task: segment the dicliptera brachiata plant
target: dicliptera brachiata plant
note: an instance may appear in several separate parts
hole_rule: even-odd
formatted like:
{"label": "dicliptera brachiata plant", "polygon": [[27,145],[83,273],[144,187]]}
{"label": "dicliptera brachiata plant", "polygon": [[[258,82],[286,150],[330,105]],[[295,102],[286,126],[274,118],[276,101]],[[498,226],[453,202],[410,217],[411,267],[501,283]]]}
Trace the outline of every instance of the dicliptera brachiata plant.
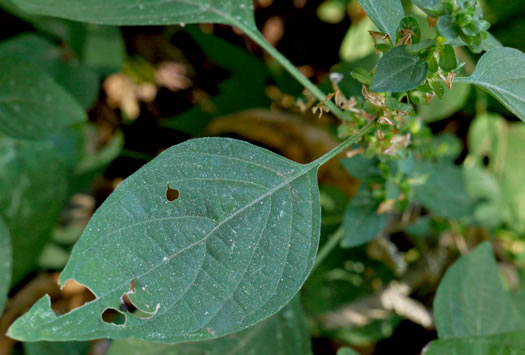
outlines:
{"label": "dicliptera brachiata plant", "polygon": [[[255,25],[252,0],[155,0],[130,2],[126,0],[12,0],[15,5],[28,14],[49,16],[102,25],[163,25],[201,23],[217,23],[235,26],[269,53],[307,90],[305,108],[318,115],[329,112],[341,120],[337,134],[344,139],[338,146],[310,163],[300,164],[248,143],[228,138],[196,138],[167,149],[120,184],[95,213],[76,244],[58,282],[63,286],[71,279],[83,284],[95,295],[95,300],[58,317],[51,308],[50,296],[44,296],[10,326],[7,336],[22,341],[81,341],[103,338],[132,339],[169,344],[217,339],[213,346],[210,342],[181,344],[180,353],[226,351],[240,336],[254,337],[254,326],[269,334],[272,328],[304,328],[299,319],[301,311],[294,299],[313,269],[339,242],[344,249],[374,240],[387,226],[389,214],[406,211],[414,200],[435,215],[469,225],[483,222],[486,208],[496,208],[503,198],[512,199],[513,180],[500,173],[498,182],[506,192],[489,194],[482,188],[475,192],[464,182],[486,178],[483,172],[450,164],[455,153],[440,150],[425,140],[426,131],[416,118],[421,107],[445,96],[449,90],[469,84],[487,91],[525,122],[525,54],[516,49],[502,47],[487,31],[489,26],[476,0],[412,1],[436,30],[433,36],[425,38],[419,20],[406,14],[401,0],[358,1],[378,30],[371,32],[379,61],[370,68],[356,66],[349,72],[334,72],[329,76],[333,93],[326,94],[313,84],[292,64],[265,40]],[[434,305],[439,339],[426,350],[428,354],[467,348],[481,337],[499,347],[525,327],[498,276],[489,244],[483,244],[451,266],[438,290]],[[53,155],[52,142],[39,140],[62,128],[86,120],[82,104],[36,65],[0,51],[0,68],[3,91],[0,95],[0,129],[6,136],[8,150],[26,153],[28,162],[34,152]],[[347,157],[340,160],[347,171],[364,182],[345,210],[343,224],[318,255],[321,223],[321,205],[317,177],[319,167],[348,149]],[[464,292],[475,297],[483,280],[469,270],[483,266],[491,287],[476,306],[468,302],[455,314],[448,314],[461,279],[473,284]],[[468,77],[461,74],[465,64],[459,60],[453,47],[465,47],[482,56]],[[490,312],[476,318],[480,326],[470,325],[467,313],[477,313],[497,297],[500,311],[498,322]],[[519,206],[513,202],[500,220],[490,221],[495,225],[514,224]],[[283,353],[308,352],[300,337],[283,346]],[[9,213],[0,224],[1,235],[18,233]],[[125,317],[120,324],[105,321],[102,315],[110,309]],[[353,80],[361,89],[356,97],[344,91],[344,80]],[[67,160],[53,168],[59,176],[68,169]],[[115,342],[114,353],[132,345]],[[48,213],[56,215],[61,207],[50,206]],[[28,121],[24,127],[15,121],[18,117]],[[15,257],[19,242],[13,237]],[[459,316],[461,327],[451,326]],[[128,312],[127,301],[137,310]],[[38,173],[33,167],[27,174]],[[484,210],[476,209],[483,201]]]}

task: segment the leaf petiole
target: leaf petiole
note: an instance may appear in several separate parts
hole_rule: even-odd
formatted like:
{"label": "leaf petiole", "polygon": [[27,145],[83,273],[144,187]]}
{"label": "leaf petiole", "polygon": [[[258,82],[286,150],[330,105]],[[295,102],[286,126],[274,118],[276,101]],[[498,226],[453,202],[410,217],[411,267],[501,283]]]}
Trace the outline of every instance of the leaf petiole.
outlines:
{"label": "leaf petiole", "polygon": [[375,126],[375,122],[373,121],[367,124],[362,128],[353,136],[349,137],[333,149],[315,160],[308,165],[320,166],[324,164],[339,154],[351,145],[355,143],[368,132],[371,128]]}

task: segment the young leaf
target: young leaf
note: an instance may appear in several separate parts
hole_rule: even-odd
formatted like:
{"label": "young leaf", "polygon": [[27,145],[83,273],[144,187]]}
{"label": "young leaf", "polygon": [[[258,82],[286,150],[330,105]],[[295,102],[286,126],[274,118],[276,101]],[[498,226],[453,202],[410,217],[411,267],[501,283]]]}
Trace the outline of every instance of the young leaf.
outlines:
{"label": "young leaf", "polygon": [[174,0],[170,1],[154,0],[139,0],[131,3],[127,0],[92,0],[88,3],[82,0],[12,0],[15,4],[25,11],[36,14],[65,18],[78,21],[100,24],[115,25],[158,25],[198,23],[217,23],[240,26],[244,25],[252,29],[256,29],[253,17],[253,4],[251,0],[234,0],[228,1],[206,0]]}
{"label": "young leaf", "polygon": [[299,299],[295,298],[277,314],[252,327],[237,333],[216,339],[206,341],[171,345],[161,344],[153,344],[148,342],[133,340],[120,340],[114,341],[108,351],[108,355],[118,355],[122,354],[137,355],[161,354],[166,355],[243,355],[247,354],[260,355],[272,354],[277,355],[311,355],[311,343],[304,319],[302,308]]}
{"label": "young leaf", "polygon": [[454,41],[459,39],[461,44],[464,45],[466,44],[458,38],[460,35],[460,26],[453,22],[453,17],[449,15],[445,15],[440,17],[437,23],[437,29],[440,35],[446,38],[450,42]]}
{"label": "young leaf", "polygon": [[448,269],[438,288],[434,302],[434,311],[437,331],[440,339],[489,335],[517,330],[524,325],[517,310],[511,302],[510,296],[503,287],[498,267],[492,254],[492,248],[489,242],[484,242],[468,254],[464,255],[453,265]]}
{"label": "young leaf", "polygon": [[512,48],[499,47],[490,50],[481,57],[473,73],[470,77],[460,77],[456,78],[456,82],[463,82],[473,84],[482,87],[488,91],[511,111],[523,121],[525,121],[525,97],[523,94],[525,91],[525,54],[518,50]]}
{"label": "young leaf", "polygon": [[402,45],[391,49],[380,59],[370,87],[374,92],[399,92],[408,91],[416,88],[425,80],[428,70],[428,65],[418,56],[408,54],[405,50],[406,46]]}
{"label": "young leaf", "polygon": [[31,64],[12,58],[0,58],[0,85],[3,89],[0,94],[0,131],[16,138],[27,139],[42,139],[62,128],[74,123],[86,120],[86,115],[82,107],[63,89],[59,86],[46,74]]}
{"label": "young leaf", "polygon": [[[217,138],[206,138],[184,142],[165,151],[122,183],[97,211],[74,248],[70,259],[58,281],[63,285],[68,280],[74,279],[90,288],[97,298],[93,301],[62,316],[56,317],[50,307],[48,295],[37,302],[30,311],[15,322],[8,331],[11,337],[22,340],[85,340],[103,337],[118,338],[133,338],[165,343],[208,339],[242,330],[276,313],[292,299],[304,282],[313,265],[318,245],[320,229],[320,205],[316,174],[320,162],[304,165],[293,162],[265,150],[237,140]],[[126,314],[126,323],[120,326],[104,322],[100,316],[108,308],[119,309],[125,292],[139,310],[149,314],[148,319]]]}
{"label": "young leaf", "polygon": [[368,242],[374,239],[385,227],[388,220],[388,215],[384,214],[378,215],[371,196],[367,186],[363,185],[349,203],[345,211],[343,224],[344,234],[341,246],[347,248],[354,247]]}
{"label": "young leaf", "polygon": [[432,342],[423,353],[425,355],[440,355],[444,354],[451,355],[462,355],[466,354],[489,355],[499,354],[504,355],[525,354],[525,345],[524,330],[517,331],[488,336],[468,337],[455,339],[437,340]]}
{"label": "young leaf", "polygon": [[13,247],[13,282],[17,282],[28,272],[34,268],[42,248],[50,238],[50,232],[56,221],[62,209],[66,197],[67,183],[66,177],[67,171],[60,154],[56,152],[51,143],[44,141],[19,141],[0,135],[0,172],[0,216],[4,218],[11,235],[11,240]]}
{"label": "young leaf", "polygon": [[400,0],[359,0],[359,3],[364,10],[380,31],[388,35],[393,43],[396,39],[396,31],[401,21],[404,17],[404,11]]}
{"label": "young leaf", "polygon": [[452,71],[456,68],[458,64],[457,60],[456,55],[452,46],[447,44],[440,53],[439,60],[439,65],[444,71],[448,72]]}
{"label": "young leaf", "polygon": [[9,231],[5,223],[0,216],[0,314],[2,313],[10,286],[11,277],[12,257],[12,253],[10,237]]}

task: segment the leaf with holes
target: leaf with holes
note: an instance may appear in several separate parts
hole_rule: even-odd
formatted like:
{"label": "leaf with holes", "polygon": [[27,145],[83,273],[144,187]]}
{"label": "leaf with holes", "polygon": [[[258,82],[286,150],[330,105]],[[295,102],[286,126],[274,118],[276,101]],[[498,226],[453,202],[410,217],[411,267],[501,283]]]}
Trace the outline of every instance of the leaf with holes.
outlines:
{"label": "leaf with holes", "polygon": [[406,46],[402,45],[391,49],[380,59],[370,87],[374,92],[400,92],[412,90],[419,86],[426,78],[428,70],[428,65],[418,56],[408,54],[405,50]]}
{"label": "leaf with holes", "polygon": [[[104,337],[117,338],[133,338],[164,343],[203,340],[236,332],[252,325],[276,313],[295,296],[311,270],[317,250],[320,230],[320,205],[316,174],[319,162],[304,165],[293,162],[261,148],[236,140],[217,138],[206,138],[184,142],[165,151],[122,183],[95,213],[75,247],[59,281],[61,285],[73,279],[87,286],[96,296],[96,300],[57,318],[51,309],[48,295],[38,301],[29,312],[17,320],[9,330],[9,336],[21,340],[84,340]],[[139,313],[126,313],[125,323],[121,325],[104,322],[101,316],[108,309],[118,310],[127,297]]]}
{"label": "leaf with holes", "polygon": [[12,260],[12,252],[10,239],[10,235],[6,225],[2,218],[0,216],[0,314],[2,314],[3,309],[7,296],[10,287]]}
{"label": "leaf with holes", "polygon": [[395,42],[397,29],[404,16],[404,11],[400,0],[359,0],[359,3],[364,10],[381,32],[388,34],[393,43]]}
{"label": "leaf with holes", "polygon": [[0,61],[0,86],[2,90],[0,94],[0,131],[16,138],[27,139],[42,139],[69,125],[86,120],[86,115],[82,107],[61,87],[52,80],[48,75],[32,65],[14,58],[2,57]]}
{"label": "leaf with holes", "polygon": [[58,17],[85,22],[110,25],[158,25],[200,23],[216,23],[232,25],[245,29],[256,30],[256,26],[253,17],[253,0],[231,0],[227,1],[209,0],[173,0],[169,1],[157,0],[140,0],[131,2],[127,0],[91,0],[87,2],[83,0],[14,0],[13,2],[22,9],[30,13]]}
{"label": "leaf with holes", "polygon": [[466,78],[462,77],[455,78],[457,82],[463,82],[473,84],[481,87],[485,89],[523,121],[525,121],[525,54],[517,49],[500,47],[490,50],[481,57],[472,75]]}
{"label": "leaf with holes", "polygon": [[299,300],[297,297],[278,313],[254,326],[234,334],[216,339],[200,342],[193,342],[181,344],[154,344],[149,342],[132,340],[121,340],[113,341],[107,355],[118,355],[122,354],[133,355],[150,355],[154,354],[163,355],[261,355],[271,354],[278,355],[307,355],[312,354],[309,333],[305,323],[302,308]]}

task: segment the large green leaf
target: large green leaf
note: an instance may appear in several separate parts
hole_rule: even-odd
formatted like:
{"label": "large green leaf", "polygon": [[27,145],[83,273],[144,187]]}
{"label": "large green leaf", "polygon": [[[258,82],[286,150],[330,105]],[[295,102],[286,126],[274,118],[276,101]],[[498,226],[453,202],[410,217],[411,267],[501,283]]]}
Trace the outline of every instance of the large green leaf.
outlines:
{"label": "large green leaf", "polygon": [[2,57],[0,61],[0,85],[3,89],[0,94],[0,131],[17,138],[30,139],[41,139],[68,125],[86,120],[86,115],[82,107],[62,88],[55,83],[48,75],[32,65],[14,58]]}
{"label": "large green leaf", "polygon": [[391,40],[395,42],[397,28],[404,16],[403,8],[400,0],[359,0],[359,3],[364,10],[381,32],[388,34]]}
{"label": "large green leaf", "polygon": [[2,313],[9,289],[10,289],[11,272],[12,264],[12,251],[11,247],[10,234],[5,223],[0,216],[0,315]]}
{"label": "large green leaf", "polygon": [[472,75],[468,77],[455,78],[457,82],[464,82],[474,84],[488,90],[492,95],[506,106],[511,111],[522,120],[525,121],[525,54],[518,50],[511,48],[499,47],[490,50],[481,57]]}
{"label": "large green leaf", "polygon": [[135,355],[227,355],[242,355],[246,354],[259,355],[273,354],[278,355],[311,355],[311,341],[303,317],[302,307],[298,299],[294,300],[277,314],[250,328],[234,334],[216,339],[200,342],[171,345],[161,344],[153,344],[148,342],[132,340],[118,340],[113,342],[107,355],[118,355],[122,354]]}
{"label": "large green leaf", "polygon": [[510,296],[503,287],[498,267],[492,254],[492,249],[489,242],[484,242],[471,252],[463,256],[453,265],[448,269],[438,288],[434,302],[434,312],[437,331],[440,339],[489,335],[517,330],[524,325],[522,317],[512,303]]}
{"label": "large green leaf", "polygon": [[439,340],[433,341],[426,349],[423,354],[426,355],[464,355],[468,354],[483,355],[517,355],[525,353],[525,338],[524,336],[525,330],[511,332],[488,336],[468,337],[455,339]]}
{"label": "large green leaf", "polygon": [[34,268],[42,248],[50,237],[50,232],[56,221],[63,207],[67,189],[66,168],[60,154],[56,152],[51,143],[45,141],[33,142],[19,141],[0,135],[0,216],[4,218],[11,235],[13,248],[13,281],[17,282],[26,273]]}
{"label": "large green leaf", "polygon": [[379,215],[376,210],[372,196],[366,185],[364,183],[347,206],[345,210],[343,223],[344,233],[341,246],[346,248],[353,247],[363,244],[372,240],[384,229],[388,220],[388,214],[383,214]]}
{"label": "large green leaf", "polygon": [[[70,51],[52,42],[46,38],[32,33],[23,33],[4,41],[0,42],[0,56],[10,57],[19,60],[29,61],[34,65],[51,75],[53,79],[71,94],[84,108],[88,109],[95,103],[99,89],[99,78],[97,72],[88,67],[72,57]],[[80,81],[83,85],[78,85]]]}
{"label": "large green leaf", "polygon": [[139,0],[131,3],[127,0],[92,0],[88,2],[81,0],[12,0],[15,4],[25,11],[36,14],[52,16],[90,23],[113,25],[144,25],[190,23],[219,23],[246,27],[256,29],[253,17],[253,4],[251,0],[231,0],[227,1],[207,0],[173,0],[169,1],[157,0]]}
{"label": "large green leaf", "polygon": [[399,92],[408,91],[414,89],[422,83],[426,78],[428,70],[428,65],[418,56],[408,54],[405,50],[405,46],[399,46],[391,49],[381,58],[378,64],[370,87],[374,92]]}
{"label": "large green leaf", "polygon": [[[122,183],[97,211],[74,248],[70,259],[59,280],[62,285],[68,280],[74,279],[90,288],[96,296],[95,300],[58,318],[50,308],[49,297],[45,296],[11,326],[9,336],[21,340],[80,340],[104,337],[140,339],[166,343],[208,339],[242,330],[276,313],[292,299],[304,282],[312,267],[317,250],[320,230],[320,206],[316,175],[318,163],[304,165],[295,163],[265,150],[237,140],[217,138],[206,138],[184,142],[165,151]],[[130,283],[135,284],[136,292],[129,296],[138,309],[151,314],[147,320],[127,313],[126,323],[120,326],[104,322],[100,315],[108,308],[119,309],[122,295],[130,290]]]}

